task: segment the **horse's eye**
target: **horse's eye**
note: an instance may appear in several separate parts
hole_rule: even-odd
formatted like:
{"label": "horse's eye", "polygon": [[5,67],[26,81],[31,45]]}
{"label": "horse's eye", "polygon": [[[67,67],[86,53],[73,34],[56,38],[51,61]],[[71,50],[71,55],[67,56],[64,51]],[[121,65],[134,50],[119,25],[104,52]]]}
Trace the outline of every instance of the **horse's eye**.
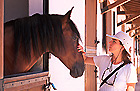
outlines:
{"label": "horse's eye", "polygon": [[77,36],[73,36],[72,38],[75,42],[78,38]]}

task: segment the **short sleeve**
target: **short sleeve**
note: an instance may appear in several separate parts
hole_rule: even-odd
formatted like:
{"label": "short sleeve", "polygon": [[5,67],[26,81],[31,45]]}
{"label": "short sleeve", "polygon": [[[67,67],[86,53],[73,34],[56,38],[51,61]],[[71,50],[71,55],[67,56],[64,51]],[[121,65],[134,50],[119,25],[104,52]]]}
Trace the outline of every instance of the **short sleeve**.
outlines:
{"label": "short sleeve", "polygon": [[137,79],[137,75],[135,66],[132,64],[130,64],[127,71],[127,81],[126,79],[127,83],[137,83],[138,82]]}
{"label": "short sleeve", "polygon": [[94,56],[93,58],[95,65],[97,65],[99,68],[100,62],[99,60],[101,60],[101,57],[98,56]]}
{"label": "short sleeve", "polygon": [[93,59],[96,66],[100,67],[104,64],[109,62],[110,57],[105,55],[101,55],[103,56],[94,56]]}

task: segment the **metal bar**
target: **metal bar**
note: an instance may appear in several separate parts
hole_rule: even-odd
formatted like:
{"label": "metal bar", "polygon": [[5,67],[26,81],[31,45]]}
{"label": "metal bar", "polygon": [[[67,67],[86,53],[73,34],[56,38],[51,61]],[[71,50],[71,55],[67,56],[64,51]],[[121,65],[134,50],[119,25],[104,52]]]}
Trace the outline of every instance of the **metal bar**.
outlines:
{"label": "metal bar", "polygon": [[[49,52],[48,52],[44,54],[43,55],[43,71],[49,71]],[[43,14],[47,14],[45,15],[49,14],[49,0],[43,0]]]}
{"label": "metal bar", "polygon": [[43,14],[49,14],[49,0],[43,0]]}
{"label": "metal bar", "polygon": [[117,26],[119,26],[123,24],[134,20],[140,17],[140,13],[136,15],[126,19],[118,23],[117,22]]}
{"label": "metal bar", "polygon": [[101,10],[101,14],[107,13],[109,11],[113,8],[116,7],[120,6],[132,0],[117,0],[117,1],[107,6],[102,9]]}

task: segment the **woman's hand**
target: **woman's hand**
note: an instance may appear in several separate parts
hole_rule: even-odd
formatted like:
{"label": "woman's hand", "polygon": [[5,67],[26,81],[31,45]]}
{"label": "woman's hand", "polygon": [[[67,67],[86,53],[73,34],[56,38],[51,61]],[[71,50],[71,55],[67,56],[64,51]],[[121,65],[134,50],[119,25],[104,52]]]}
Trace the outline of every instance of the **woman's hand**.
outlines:
{"label": "woman's hand", "polygon": [[83,48],[80,44],[77,46],[78,52],[81,52],[83,56],[84,60],[88,57],[85,56],[86,53],[85,53]]}
{"label": "woman's hand", "polygon": [[77,46],[78,52],[81,52],[83,56],[85,64],[95,65],[94,60],[93,62],[93,57],[88,57],[84,54],[87,54],[85,53],[83,48],[80,44]]}
{"label": "woman's hand", "polygon": [[85,53],[83,48],[80,44],[77,46],[78,52],[80,52]]}

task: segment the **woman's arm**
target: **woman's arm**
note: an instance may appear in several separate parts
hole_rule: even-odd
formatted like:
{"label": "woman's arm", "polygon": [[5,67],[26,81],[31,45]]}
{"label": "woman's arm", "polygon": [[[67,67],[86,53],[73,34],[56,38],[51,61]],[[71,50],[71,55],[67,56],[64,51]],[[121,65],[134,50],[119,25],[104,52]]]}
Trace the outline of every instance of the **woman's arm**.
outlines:
{"label": "woman's arm", "polygon": [[85,61],[84,59],[85,64],[95,65],[93,58],[94,57],[86,57]]}
{"label": "woman's arm", "polygon": [[78,52],[82,52],[82,53],[84,60],[85,64],[95,65],[94,60],[93,62],[93,57],[88,57],[84,54],[86,54],[84,51],[82,46],[80,45],[79,44],[77,50],[78,48]]}
{"label": "woman's arm", "polygon": [[125,91],[135,91],[135,84],[137,83],[127,83],[127,90]]}

